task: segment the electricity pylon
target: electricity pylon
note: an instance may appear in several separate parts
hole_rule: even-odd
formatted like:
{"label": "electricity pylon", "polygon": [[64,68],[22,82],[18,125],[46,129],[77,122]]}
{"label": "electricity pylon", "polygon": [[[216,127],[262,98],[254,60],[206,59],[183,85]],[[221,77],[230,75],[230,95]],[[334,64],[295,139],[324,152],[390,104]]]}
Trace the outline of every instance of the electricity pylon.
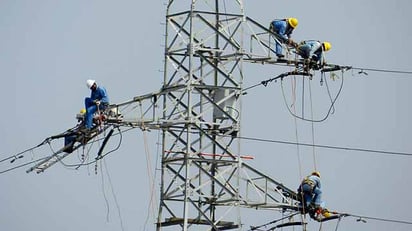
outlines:
{"label": "electricity pylon", "polygon": [[[299,200],[295,192],[244,162],[253,156],[241,155],[238,140],[241,128],[241,99],[245,92],[242,85],[244,77],[243,63],[275,64],[296,67],[293,71],[286,72],[275,77],[261,82],[264,86],[270,82],[291,75],[312,76],[308,61],[287,59],[280,60],[272,58],[274,52],[270,44],[277,40],[276,35],[254,20],[244,15],[242,0],[169,0],[167,5],[164,60],[164,74],[163,85],[159,91],[136,97],[126,102],[110,105],[104,112],[98,113],[94,119],[97,125],[94,129],[84,132],[82,122],[63,133],[46,138],[41,144],[4,160],[12,158],[11,163],[23,157],[23,153],[29,152],[60,138],[70,138],[63,148],[37,163],[27,171],[40,173],[61,160],[77,149],[95,141],[91,141],[111,128],[100,147],[96,161],[104,157],[101,153],[115,128],[126,127],[139,127],[144,130],[149,129],[162,129],[162,148],[160,194],[159,210],[156,224],[157,230],[169,229],[176,230],[176,226],[184,230],[204,228],[208,230],[217,230],[242,229],[242,216],[241,209],[252,209],[257,212],[261,209],[282,211],[286,216],[258,226],[254,226],[253,230],[287,219],[290,221],[273,226],[270,230],[288,226],[303,225],[304,231],[306,223],[302,221],[293,221],[294,216],[308,212],[299,206]],[[352,67],[327,64],[321,68],[321,72],[345,71]],[[353,215],[335,213],[319,222]],[[84,117],[79,114],[78,121],[84,121]]]}
{"label": "electricity pylon", "polygon": [[[209,230],[241,229],[241,221],[240,208],[297,209],[293,191],[255,169],[244,163],[244,159],[250,158],[239,153],[236,138],[240,132],[241,106],[243,74],[242,70],[245,59],[252,62],[264,58],[268,61],[268,53],[256,58],[252,54],[245,52],[243,31],[246,23],[250,23],[260,30],[266,29],[244,15],[242,0],[197,0],[187,1],[169,0],[166,15],[164,81],[159,95],[163,105],[161,118],[157,123],[163,131],[161,171],[160,200],[157,224],[157,230],[169,229],[174,230],[179,226],[182,230],[197,229],[202,226]],[[266,51],[270,50],[269,46],[260,44]],[[258,41],[258,36],[254,34],[250,37]]]}

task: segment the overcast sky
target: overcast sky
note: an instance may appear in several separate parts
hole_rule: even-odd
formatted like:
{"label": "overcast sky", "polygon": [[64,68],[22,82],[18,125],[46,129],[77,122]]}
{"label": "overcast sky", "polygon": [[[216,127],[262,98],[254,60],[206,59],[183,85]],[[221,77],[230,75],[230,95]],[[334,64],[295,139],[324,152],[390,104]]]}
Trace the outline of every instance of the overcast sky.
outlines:
{"label": "overcast sky", "polygon": [[[99,0],[37,0],[1,0],[0,5],[0,69],[2,106],[0,124],[2,134],[0,160],[38,144],[45,138],[62,132],[76,124],[75,115],[83,106],[83,98],[91,94],[84,84],[87,78],[94,78],[107,89],[112,103],[124,102],[136,96],[158,90],[162,83],[165,1]],[[160,155],[156,144],[159,133],[155,130],[147,134],[150,156],[150,164],[144,148],[144,134],[137,129],[124,134],[120,149],[106,158],[99,167],[106,164],[105,170],[95,175],[94,164],[75,171],[58,164],[42,174],[26,174],[26,168],[20,168],[0,175],[0,229],[14,231],[37,230],[49,231],[96,230],[155,230],[155,216],[149,202],[151,193],[148,171],[153,172]],[[412,111],[410,107],[412,75],[367,71],[367,76],[355,70],[344,73],[344,87],[336,103],[334,112],[322,123],[312,123],[294,120],[285,106],[280,82],[252,89],[242,100],[242,136],[296,142],[311,143],[313,136],[316,144],[412,153]],[[255,157],[249,164],[293,189],[297,188],[301,178],[316,168],[321,171],[326,205],[333,210],[366,216],[412,222],[412,216],[408,208],[412,205],[411,190],[412,156],[390,155],[374,153],[303,147],[242,140],[241,151]],[[297,17],[300,24],[293,34],[295,40],[315,39],[329,42],[333,45],[326,57],[329,63],[365,68],[411,71],[412,31],[410,26],[412,3],[406,0],[385,1],[381,0],[320,0],[306,1],[244,0],[245,14],[266,26],[273,18]],[[356,222],[356,218],[343,218],[338,230],[384,231],[389,230],[412,230],[412,225],[376,221]],[[249,64],[243,66],[246,74],[244,86],[250,86],[282,72],[277,66]],[[324,117],[328,104],[327,92],[316,76],[312,82],[313,98],[312,106],[314,118]],[[47,148],[29,154],[14,164],[2,162],[0,171],[49,154],[51,149]],[[288,78],[284,83],[286,98],[290,104],[292,83]],[[341,78],[329,82],[333,95],[339,88]],[[324,230],[334,230],[337,222],[333,221],[324,226]],[[310,220],[310,230],[319,230],[319,223]],[[68,158],[67,163],[77,163],[77,154]],[[245,223],[244,230],[259,223]],[[113,138],[113,147],[117,144],[119,138]],[[311,105],[306,101],[306,111]]]}

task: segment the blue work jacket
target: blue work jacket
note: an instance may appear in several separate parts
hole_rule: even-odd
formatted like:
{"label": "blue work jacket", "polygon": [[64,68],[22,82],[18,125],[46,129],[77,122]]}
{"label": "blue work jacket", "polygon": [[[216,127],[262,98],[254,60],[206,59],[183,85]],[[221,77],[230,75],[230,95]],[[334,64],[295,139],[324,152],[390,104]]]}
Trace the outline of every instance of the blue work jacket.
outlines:
{"label": "blue work jacket", "polygon": [[91,97],[89,97],[93,100],[98,100],[102,103],[106,103],[109,104],[109,98],[106,89],[103,87],[98,86],[96,89],[91,91]]}
{"label": "blue work jacket", "polygon": [[274,28],[274,32],[278,34],[283,39],[286,41],[291,35],[293,31],[293,28],[289,26],[288,22],[284,19],[282,20],[276,20],[272,21],[272,27]]}
{"label": "blue work jacket", "polygon": [[298,50],[301,50],[302,53],[300,55],[305,58],[311,58],[315,61],[319,61],[321,60],[323,55],[322,44],[320,41],[314,40],[305,40],[300,46],[299,44]]}

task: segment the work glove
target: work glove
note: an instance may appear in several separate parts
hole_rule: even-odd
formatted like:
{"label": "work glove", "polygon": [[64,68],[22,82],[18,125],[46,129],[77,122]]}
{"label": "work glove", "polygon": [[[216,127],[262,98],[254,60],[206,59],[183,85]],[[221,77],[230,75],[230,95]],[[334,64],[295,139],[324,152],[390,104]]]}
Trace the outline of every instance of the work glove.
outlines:
{"label": "work glove", "polygon": [[100,101],[99,100],[95,100],[94,102],[98,107],[100,105]]}
{"label": "work glove", "polygon": [[287,41],[288,42],[286,43],[292,47],[296,48],[297,47],[297,43],[293,41],[293,40],[289,38]]}

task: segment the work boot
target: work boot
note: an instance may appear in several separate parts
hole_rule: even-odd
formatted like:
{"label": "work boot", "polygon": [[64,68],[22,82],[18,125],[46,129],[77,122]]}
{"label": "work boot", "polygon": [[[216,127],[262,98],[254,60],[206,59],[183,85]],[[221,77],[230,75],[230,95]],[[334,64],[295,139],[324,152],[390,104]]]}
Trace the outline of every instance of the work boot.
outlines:
{"label": "work boot", "polygon": [[331,215],[331,214],[327,209],[323,209],[322,212],[322,216],[326,218],[330,217]]}

